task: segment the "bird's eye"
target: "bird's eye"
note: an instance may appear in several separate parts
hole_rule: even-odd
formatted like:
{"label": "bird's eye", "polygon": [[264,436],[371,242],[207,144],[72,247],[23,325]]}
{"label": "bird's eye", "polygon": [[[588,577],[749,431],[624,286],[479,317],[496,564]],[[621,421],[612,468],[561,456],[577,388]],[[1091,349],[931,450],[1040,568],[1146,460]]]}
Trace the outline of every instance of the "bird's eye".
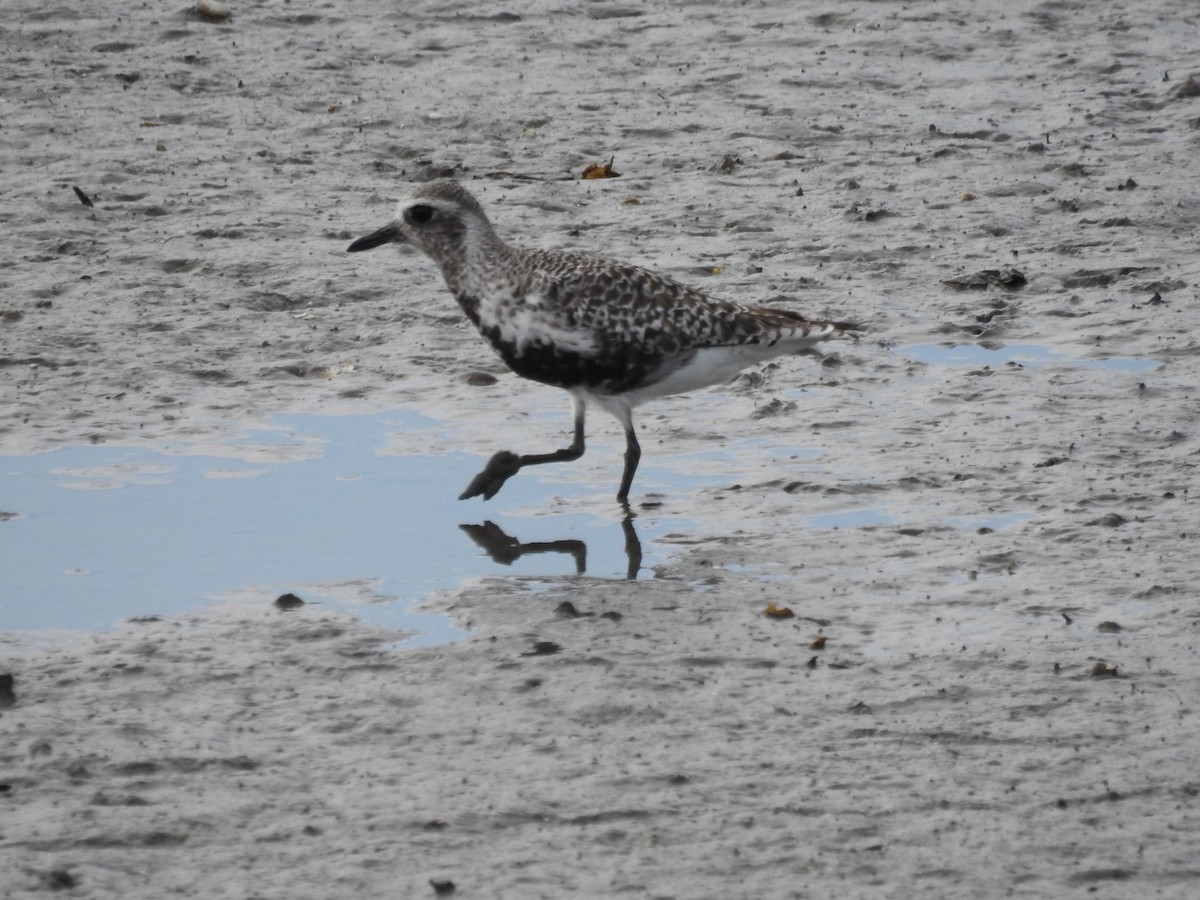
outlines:
{"label": "bird's eye", "polygon": [[428,205],[417,205],[410,208],[408,213],[408,217],[413,223],[422,224],[428,223],[432,218],[434,213],[433,207]]}

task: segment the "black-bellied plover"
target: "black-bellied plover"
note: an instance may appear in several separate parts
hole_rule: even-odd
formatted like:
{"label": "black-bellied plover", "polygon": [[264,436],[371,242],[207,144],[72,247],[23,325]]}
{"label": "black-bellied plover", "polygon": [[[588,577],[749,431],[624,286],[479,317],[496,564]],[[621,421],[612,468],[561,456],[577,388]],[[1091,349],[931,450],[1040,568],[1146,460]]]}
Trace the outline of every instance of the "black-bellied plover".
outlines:
{"label": "black-bellied plover", "polygon": [[578,459],[585,451],[585,409],[590,401],[614,415],[624,428],[627,446],[617,499],[626,503],[641,454],[631,411],[645,401],[726,381],[746,367],[782,355],[803,352],[826,340],[851,335],[857,328],[849,323],[813,320],[785,309],[747,306],[714,297],[641,267],[567,252],[518,248],[501,241],[476,198],[456,181],[436,180],[419,186],[399,204],[393,222],[349,245],[349,252],[365,251],[388,243],[410,244],[439,264],[446,283],[462,310],[511,370],[520,376],[567,390],[573,401],[574,434],[571,446],[548,453],[520,455],[505,450],[495,454],[459,498],[491,497],[522,467]]}

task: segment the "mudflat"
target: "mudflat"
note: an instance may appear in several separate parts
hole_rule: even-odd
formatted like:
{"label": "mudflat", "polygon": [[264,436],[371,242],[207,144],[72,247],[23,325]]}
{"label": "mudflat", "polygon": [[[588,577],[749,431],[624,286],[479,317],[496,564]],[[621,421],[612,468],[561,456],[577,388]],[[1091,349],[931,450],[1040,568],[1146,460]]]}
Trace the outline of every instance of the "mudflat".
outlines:
{"label": "mudflat", "polygon": [[[383,224],[412,181],[449,176],[469,183],[505,239],[641,263],[718,295],[868,323],[867,337],[822,359],[782,360],[724,387],[653,403],[638,417],[645,464],[661,448],[695,447],[686,489],[633,494],[634,525],[668,513],[696,526],[661,538],[670,558],[638,579],[486,577],[425,601],[471,631],[455,644],[396,652],[389,634],[317,607],[215,606],[72,639],[0,632],[0,789],[0,896],[243,897],[1194,897],[1200,873],[1197,473],[1200,79],[1193,68],[1200,18],[1193,4],[878,2],[856,5],[590,2],[486,8],[459,2],[306,6],[283,1],[161,9],[106,2],[40,5],[16,0],[0,25],[6,254],[0,266],[0,453],[15,456],[80,443],[211,448],[277,412],[367,413],[404,407],[448,423],[432,450],[552,450],[570,431],[565,394],[509,376],[458,311],[428,260],[410,253],[345,254],[347,243]],[[617,425],[593,414],[583,460],[520,478],[545,479],[545,516],[578,509],[613,518],[621,442]],[[612,158],[619,178],[581,181],[583,167]],[[544,433],[542,412],[560,408],[563,430]]]}

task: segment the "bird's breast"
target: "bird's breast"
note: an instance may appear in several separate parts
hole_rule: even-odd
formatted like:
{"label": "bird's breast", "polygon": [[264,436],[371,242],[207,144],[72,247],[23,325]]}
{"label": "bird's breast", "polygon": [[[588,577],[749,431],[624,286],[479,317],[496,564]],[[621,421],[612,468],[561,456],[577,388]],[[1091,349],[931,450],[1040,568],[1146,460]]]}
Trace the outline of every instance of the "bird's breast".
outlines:
{"label": "bird's breast", "polygon": [[648,357],[633,346],[619,342],[603,341],[595,329],[578,322],[541,298],[498,297],[482,298],[462,293],[457,299],[461,308],[508,367],[521,377],[563,388],[585,387],[604,393],[620,393],[644,381],[659,365],[659,360]]}

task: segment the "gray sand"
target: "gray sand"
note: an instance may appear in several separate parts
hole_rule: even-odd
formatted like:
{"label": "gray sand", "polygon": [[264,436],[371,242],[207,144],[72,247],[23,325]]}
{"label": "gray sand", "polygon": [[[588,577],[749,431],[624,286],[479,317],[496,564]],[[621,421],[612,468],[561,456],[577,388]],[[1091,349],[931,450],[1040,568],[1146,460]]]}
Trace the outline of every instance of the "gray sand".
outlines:
{"label": "gray sand", "polygon": [[[870,322],[869,337],[825,362],[789,359],[731,387],[654,403],[639,417],[643,447],[726,451],[692,466],[705,486],[634,500],[699,523],[653,580],[491,578],[428,601],[474,631],[455,645],[394,653],[385,635],[328,612],[218,607],[71,642],[0,633],[0,670],[15,673],[15,703],[0,711],[0,897],[434,897],[430,879],[453,881],[460,897],[1194,897],[1200,889],[1200,751],[1195,474],[1197,469],[1200,83],[1190,78],[1200,31],[1195,4],[876,2],[841,8],[800,3],[435,5],[240,3],[222,24],[178,8],[15,3],[0,24],[6,255],[0,274],[0,453],[29,453],[75,442],[211,447],[277,411],[366,412],[405,407],[451,423],[443,450],[552,449],[570,427],[565,395],[506,375],[461,317],[426,259],[387,251],[348,257],[346,243],[384,223],[408,182],[449,172],[470,182],[504,236],[529,245],[577,249],[646,264],[722,295]],[[588,510],[613,517],[621,438],[615,423],[594,415],[588,456],[545,476],[546,511]],[[613,154],[621,179],[583,183],[572,176]],[[560,410],[562,431],[530,427],[530,412]],[[850,510],[839,528],[804,524]],[[768,603],[793,609],[791,620],[764,616]],[[500,376],[490,387],[467,381],[478,370]],[[938,359],[950,343],[976,354]]]}

